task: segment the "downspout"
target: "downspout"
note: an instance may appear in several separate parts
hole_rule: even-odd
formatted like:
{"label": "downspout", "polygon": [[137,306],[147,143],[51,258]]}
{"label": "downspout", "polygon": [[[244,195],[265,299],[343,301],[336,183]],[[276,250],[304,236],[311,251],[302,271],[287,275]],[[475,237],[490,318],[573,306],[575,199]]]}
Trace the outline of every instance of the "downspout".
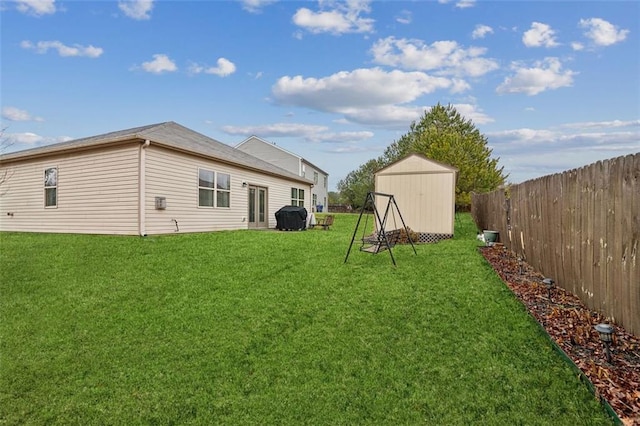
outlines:
{"label": "downspout", "polygon": [[146,181],[145,177],[146,173],[146,149],[150,144],[150,140],[145,140],[144,144],[140,145],[139,158],[139,180],[138,184],[139,188],[139,192],[138,196],[139,202],[139,236],[146,236],[146,211],[145,207],[146,193]]}

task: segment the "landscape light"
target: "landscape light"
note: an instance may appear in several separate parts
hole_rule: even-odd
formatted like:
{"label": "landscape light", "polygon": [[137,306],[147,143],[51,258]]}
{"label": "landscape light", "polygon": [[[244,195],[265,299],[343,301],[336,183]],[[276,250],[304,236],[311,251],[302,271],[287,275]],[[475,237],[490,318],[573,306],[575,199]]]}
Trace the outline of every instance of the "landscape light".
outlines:
{"label": "landscape light", "polygon": [[519,274],[522,275],[523,275],[524,272],[523,267],[523,259],[520,255],[518,258],[519,268]]}
{"label": "landscape light", "polygon": [[605,352],[607,360],[607,362],[611,363],[611,359],[610,346],[613,341],[613,332],[614,330],[612,325],[606,324],[599,324],[595,326],[595,327],[605,348]]}
{"label": "landscape light", "polygon": [[548,292],[548,299],[551,300],[551,292],[554,286],[554,280],[549,278],[544,278],[543,281],[543,285],[544,283],[547,288]]}

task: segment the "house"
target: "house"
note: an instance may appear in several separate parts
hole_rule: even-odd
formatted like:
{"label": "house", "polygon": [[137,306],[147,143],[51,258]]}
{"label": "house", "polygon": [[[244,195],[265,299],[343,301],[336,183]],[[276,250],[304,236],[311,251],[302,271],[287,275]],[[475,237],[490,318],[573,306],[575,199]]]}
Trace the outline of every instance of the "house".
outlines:
{"label": "house", "polygon": [[[455,213],[455,192],[457,169],[453,167],[437,162],[419,154],[411,154],[375,172],[375,191],[393,195],[407,227],[418,233],[421,242],[434,242],[439,240],[453,237]],[[376,207],[384,211],[385,206],[381,204],[387,200],[376,200]]]}
{"label": "house", "polygon": [[0,189],[0,231],[142,235],[276,227],[275,212],[285,205],[302,205],[310,211],[312,181],[173,122],[166,122],[0,155],[0,177],[5,170],[9,178]]}
{"label": "house", "polygon": [[314,183],[311,194],[311,206],[323,206],[319,208],[328,211],[328,174],[321,169],[305,159],[276,145],[277,144],[268,142],[256,136],[251,136],[236,146],[237,149],[255,156],[263,160],[285,169],[300,176],[312,179]]}

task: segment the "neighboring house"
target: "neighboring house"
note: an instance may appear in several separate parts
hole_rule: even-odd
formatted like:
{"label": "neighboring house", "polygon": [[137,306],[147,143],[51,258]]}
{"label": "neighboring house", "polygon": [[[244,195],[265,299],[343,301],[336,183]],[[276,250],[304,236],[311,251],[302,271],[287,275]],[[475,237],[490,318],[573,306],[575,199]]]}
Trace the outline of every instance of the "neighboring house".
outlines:
{"label": "neighboring house", "polygon": [[10,169],[12,178],[3,184],[3,194],[0,198],[0,231],[8,231],[107,234],[139,235],[275,227],[275,211],[294,202],[310,210],[312,181],[172,122],[167,122],[0,155],[0,173]]}
{"label": "neighboring house", "polygon": [[[453,237],[454,231],[455,207],[455,192],[457,169],[453,167],[437,162],[419,154],[411,154],[375,172],[375,191],[393,195],[406,225],[412,230],[418,233],[421,242],[431,242]],[[376,200],[376,207],[382,211],[386,208],[387,199]],[[392,229],[389,223],[387,229]]]}
{"label": "neighboring house", "polygon": [[328,174],[305,159],[278,146],[273,143],[268,142],[256,136],[252,136],[247,139],[236,146],[236,148],[303,177],[313,180],[314,184],[312,191],[311,206],[322,206],[323,211],[327,211],[328,205]]}

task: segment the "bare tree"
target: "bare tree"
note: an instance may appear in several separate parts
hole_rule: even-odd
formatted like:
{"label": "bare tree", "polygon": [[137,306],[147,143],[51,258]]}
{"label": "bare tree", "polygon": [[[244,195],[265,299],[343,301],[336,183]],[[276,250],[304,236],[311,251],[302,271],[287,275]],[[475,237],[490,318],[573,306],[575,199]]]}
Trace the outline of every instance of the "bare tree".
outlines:
{"label": "bare tree", "polygon": [[[2,196],[8,192],[8,187],[7,183],[13,174],[13,169],[6,168],[0,172],[0,196]],[[4,153],[13,143],[9,138],[5,137],[6,127],[3,127],[0,131],[0,155]]]}

